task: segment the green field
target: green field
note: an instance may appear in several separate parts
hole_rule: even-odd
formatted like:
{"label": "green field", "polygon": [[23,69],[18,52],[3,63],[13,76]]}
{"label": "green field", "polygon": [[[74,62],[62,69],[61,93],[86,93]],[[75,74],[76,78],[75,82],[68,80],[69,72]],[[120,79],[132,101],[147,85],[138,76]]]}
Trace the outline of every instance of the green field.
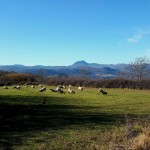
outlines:
{"label": "green field", "polygon": [[34,89],[30,88],[26,88],[22,86],[20,90],[16,90],[9,87],[8,91],[0,88],[0,149],[25,150],[92,150],[94,146],[100,149],[104,149],[108,146],[113,134],[116,129],[120,130],[123,129],[127,121],[127,115],[128,117],[128,121],[132,122],[137,121],[145,122],[149,119],[150,115],[150,91],[146,90],[111,89],[104,89],[108,92],[107,96],[102,94],[98,95],[98,89],[94,88],[87,88],[82,92],[77,90],[77,86],[72,88],[76,91],[76,95],[68,94],[66,89],[66,94],[53,93],[49,89],[55,87],[47,87],[47,91],[42,93],[38,93],[39,86]]}

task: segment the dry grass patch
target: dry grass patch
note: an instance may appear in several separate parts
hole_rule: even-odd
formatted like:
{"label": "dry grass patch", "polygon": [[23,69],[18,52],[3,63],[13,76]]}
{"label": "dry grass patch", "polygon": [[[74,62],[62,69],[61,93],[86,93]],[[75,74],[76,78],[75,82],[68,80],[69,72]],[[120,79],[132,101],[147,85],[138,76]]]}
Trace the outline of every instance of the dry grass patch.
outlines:
{"label": "dry grass patch", "polygon": [[132,147],[133,150],[150,150],[150,128],[143,129],[143,132],[141,133],[133,139],[133,143],[131,147]]}
{"label": "dry grass patch", "polygon": [[109,145],[109,150],[150,150],[150,122],[142,123],[138,120],[138,121],[131,123],[132,122],[127,122],[126,126],[121,128],[116,128],[113,134],[112,133],[112,138]]}

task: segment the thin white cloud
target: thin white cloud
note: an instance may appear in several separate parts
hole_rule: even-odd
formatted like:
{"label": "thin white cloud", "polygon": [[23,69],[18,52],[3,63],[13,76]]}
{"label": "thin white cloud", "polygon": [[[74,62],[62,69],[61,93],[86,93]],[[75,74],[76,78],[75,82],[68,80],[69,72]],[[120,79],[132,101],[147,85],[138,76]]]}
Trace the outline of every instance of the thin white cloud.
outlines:
{"label": "thin white cloud", "polygon": [[148,31],[143,31],[139,32],[132,37],[128,38],[128,40],[126,41],[133,43],[138,43],[141,38],[142,40],[145,36],[150,34],[150,30],[146,30]]}
{"label": "thin white cloud", "polygon": [[136,35],[130,38],[128,38],[128,42],[134,43],[138,43],[139,40],[143,38],[143,36],[141,35]]}

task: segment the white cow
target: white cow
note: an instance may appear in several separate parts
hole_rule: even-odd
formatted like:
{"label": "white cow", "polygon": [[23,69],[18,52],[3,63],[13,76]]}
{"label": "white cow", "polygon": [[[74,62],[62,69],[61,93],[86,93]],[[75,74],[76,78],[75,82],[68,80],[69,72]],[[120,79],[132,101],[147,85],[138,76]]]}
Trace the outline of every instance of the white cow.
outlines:
{"label": "white cow", "polygon": [[68,88],[68,93],[71,94],[75,94],[75,91],[70,88]]}
{"label": "white cow", "polygon": [[83,93],[83,87],[79,86],[78,89],[79,91],[80,89]]}

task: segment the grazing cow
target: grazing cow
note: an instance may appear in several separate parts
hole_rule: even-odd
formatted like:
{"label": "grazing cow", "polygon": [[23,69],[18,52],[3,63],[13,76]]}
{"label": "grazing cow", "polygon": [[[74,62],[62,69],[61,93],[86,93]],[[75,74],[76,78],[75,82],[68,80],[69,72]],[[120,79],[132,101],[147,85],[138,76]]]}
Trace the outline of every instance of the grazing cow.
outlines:
{"label": "grazing cow", "polygon": [[83,87],[80,87],[79,85],[78,90],[81,90],[83,93]]}
{"label": "grazing cow", "polygon": [[57,88],[62,89],[60,88],[66,89],[66,86],[64,85],[58,85]]}
{"label": "grazing cow", "polygon": [[53,92],[58,92],[54,89],[49,89]]}
{"label": "grazing cow", "polygon": [[3,89],[7,89],[9,88],[5,85],[4,84]]}
{"label": "grazing cow", "polygon": [[22,87],[18,86],[17,85],[16,89],[20,89]]}
{"label": "grazing cow", "polygon": [[68,93],[71,94],[75,94],[75,91],[70,88],[68,88]]}
{"label": "grazing cow", "polygon": [[56,92],[61,94],[65,94],[65,93],[61,88],[58,88],[54,89],[49,89],[53,92]]}
{"label": "grazing cow", "polygon": [[105,91],[101,88],[100,87],[98,94],[102,93],[103,95],[107,95],[107,92]]}
{"label": "grazing cow", "polygon": [[16,89],[20,89],[22,87],[18,86],[14,86],[11,88]]}
{"label": "grazing cow", "polygon": [[40,92],[46,91],[46,88],[44,87],[40,89],[37,91]]}
{"label": "grazing cow", "polygon": [[31,88],[35,88],[35,86],[33,85],[31,85]]}
{"label": "grazing cow", "polygon": [[56,92],[60,92],[58,91],[64,87],[62,85],[58,85],[56,89],[55,90]]}
{"label": "grazing cow", "polygon": [[17,89],[17,86],[13,86],[12,89]]}
{"label": "grazing cow", "polygon": [[65,92],[61,89],[60,88],[57,92],[61,94],[65,94]]}

